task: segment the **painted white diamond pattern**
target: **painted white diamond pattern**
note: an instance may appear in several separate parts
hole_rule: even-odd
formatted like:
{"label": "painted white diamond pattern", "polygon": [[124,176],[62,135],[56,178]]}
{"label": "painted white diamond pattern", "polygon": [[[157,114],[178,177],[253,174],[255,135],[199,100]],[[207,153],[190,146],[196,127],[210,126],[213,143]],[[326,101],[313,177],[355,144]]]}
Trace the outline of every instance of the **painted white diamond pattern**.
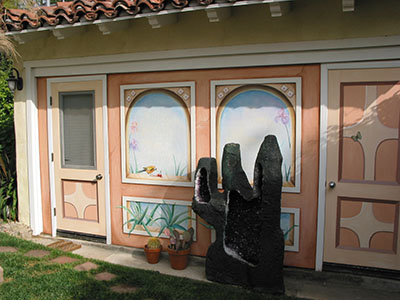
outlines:
{"label": "painted white diamond pattern", "polygon": [[363,149],[365,157],[365,171],[364,175],[365,180],[374,180],[375,172],[375,155],[378,145],[383,141],[389,139],[397,139],[399,136],[399,130],[396,128],[391,128],[387,127],[381,123],[378,117],[378,101],[381,97],[385,97],[385,95],[377,96],[377,90],[376,86],[366,86],[366,100],[364,114],[362,120],[356,124],[349,126],[343,128],[343,136],[349,138],[352,136],[357,135],[357,132],[361,132],[362,139],[358,141],[361,145]]}
{"label": "painted white diamond pattern", "polygon": [[371,237],[377,232],[394,232],[394,224],[386,223],[381,222],[376,219],[373,212],[373,202],[363,202],[360,213],[353,217],[340,219],[340,227],[348,228],[355,232],[359,238],[361,248],[369,248],[370,242]]}
{"label": "painted white diamond pattern", "polygon": [[84,213],[87,206],[93,205],[97,205],[97,199],[89,198],[84,192],[82,187],[82,183],[78,182],[75,187],[76,187],[76,189],[74,193],[68,195],[64,195],[64,202],[69,203],[74,206],[80,219],[84,219]]}

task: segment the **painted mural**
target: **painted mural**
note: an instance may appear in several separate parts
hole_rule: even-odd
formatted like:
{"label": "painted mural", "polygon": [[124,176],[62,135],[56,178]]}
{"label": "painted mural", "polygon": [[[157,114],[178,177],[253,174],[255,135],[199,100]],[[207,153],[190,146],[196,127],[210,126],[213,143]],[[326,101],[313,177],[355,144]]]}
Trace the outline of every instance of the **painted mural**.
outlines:
{"label": "painted mural", "polygon": [[285,251],[298,251],[299,239],[299,214],[300,210],[297,208],[282,208],[280,223],[284,235],[285,245]]}
{"label": "painted mural", "polygon": [[130,197],[123,197],[123,204],[122,208],[124,211],[123,216],[124,226],[123,231],[126,233],[150,236],[158,236],[166,238],[170,236],[167,227],[174,227],[178,232],[182,232],[191,227],[196,231],[195,213],[191,210],[191,202],[176,200],[170,200]]}
{"label": "painted mural", "polygon": [[[299,113],[300,107],[299,99],[296,99],[296,83],[268,84],[249,84],[230,85],[226,84],[219,85],[214,83],[215,92],[215,141],[217,163],[220,168],[224,145],[232,142],[240,144],[242,157],[242,166],[250,182],[253,183],[253,174],[254,164],[259,147],[265,136],[271,134],[276,135],[283,156],[282,169],[284,191],[299,192],[299,182],[300,164],[299,160],[300,146],[297,134],[300,130],[300,124],[296,117],[296,113]],[[220,184],[223,179],[219,178]]]}
{"label": "painted mural", "polygon": [[191,115],[191,92],[190,87],[172,88],[153,87],[155,88],[131,88],[124,91],[124,102],[125,106],[123,118],[123,133],[125,148],[125,162],[123,166],[124,170],[124,178],[128,182],[179,185],[191,184],[192,160]]}

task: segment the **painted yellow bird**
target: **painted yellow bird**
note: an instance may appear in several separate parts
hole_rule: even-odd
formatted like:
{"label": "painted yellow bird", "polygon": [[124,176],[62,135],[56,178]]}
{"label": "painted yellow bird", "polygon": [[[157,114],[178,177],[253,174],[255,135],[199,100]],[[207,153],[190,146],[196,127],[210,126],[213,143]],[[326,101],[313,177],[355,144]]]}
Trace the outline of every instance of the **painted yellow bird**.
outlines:
{"label": "painted yellow bird", "polygon": [[148,167],[143,167],[143,170],[142,170],[137,173],[147,172],[145,173],[150,174],[157,170],[156,166],[146,166]]}

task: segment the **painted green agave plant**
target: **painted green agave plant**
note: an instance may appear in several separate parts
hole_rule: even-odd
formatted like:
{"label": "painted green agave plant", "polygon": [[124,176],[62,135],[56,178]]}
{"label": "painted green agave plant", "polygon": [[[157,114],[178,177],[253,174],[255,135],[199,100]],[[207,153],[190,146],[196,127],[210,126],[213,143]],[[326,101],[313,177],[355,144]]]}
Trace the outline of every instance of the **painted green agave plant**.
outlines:
{"label": "painted green agave plant", "polygon": [[157,210],[160,206],[160,204],[158,204],[151,210],[149,214],[147,214],[148,212],[149,207],[147,207],[143,211],[143,209],[140,202],[131,202],[130,207],[123,206],[119,206],[119,208],[123,208],[124,209],[129,213],[130,217],[124,224],[125,225],[130,223],[132,226],[129,232],[129,234],[131,234],[137,225],[141,225],[147,233],[148,235],[152,237],[153,236],[148,227],[155,223],[158,219],[159,218],[154,218],[154,216]]}

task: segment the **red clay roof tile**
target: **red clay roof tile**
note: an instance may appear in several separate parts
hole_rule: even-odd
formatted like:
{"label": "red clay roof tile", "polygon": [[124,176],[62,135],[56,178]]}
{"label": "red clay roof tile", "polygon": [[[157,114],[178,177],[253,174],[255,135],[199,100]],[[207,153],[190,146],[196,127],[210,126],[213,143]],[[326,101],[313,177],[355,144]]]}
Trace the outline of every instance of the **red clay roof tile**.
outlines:
{"label": "red clay roof tile", "polygon": [[[166,9],[167,4],[172,4],[172,8],[183,8],[189,6],[202,6],[212,4],[215,0],[76,0],[67,2],[57,2],[56,5],[50,6],[39,7],[29,11],[18,9],[3,9],[0,13],[0,28],[6,31],[20,31],[24,29],[35,29],[44,26],[55,26],[61,24],[73,24],[82,20],[90,21],[94,21],[104,16],[110,19],[118,17],[120,14],[129,15],[135,15],[145,11],[156,12]],[[226,2],[236,2],[236,0],[226,0]]]}

